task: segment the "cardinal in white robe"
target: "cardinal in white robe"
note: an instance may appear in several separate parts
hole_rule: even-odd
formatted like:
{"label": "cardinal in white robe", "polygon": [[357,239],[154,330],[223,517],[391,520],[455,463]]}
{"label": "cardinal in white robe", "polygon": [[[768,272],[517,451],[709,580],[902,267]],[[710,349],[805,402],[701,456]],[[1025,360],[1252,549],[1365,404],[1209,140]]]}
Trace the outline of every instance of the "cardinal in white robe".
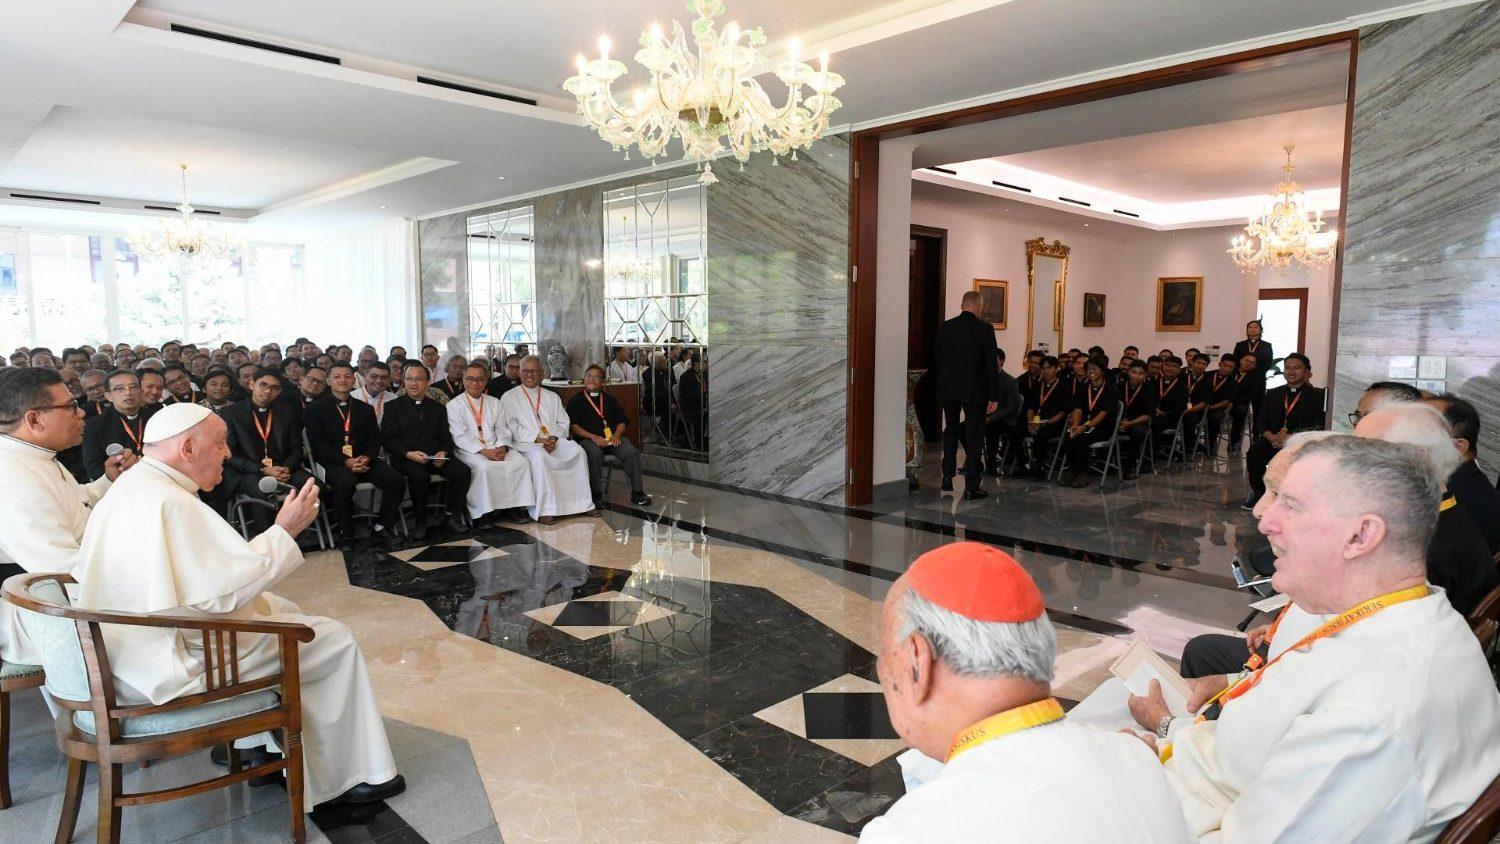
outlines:
{"label": "cardinal in white robe", "polygon": [[588,472],[587,458],[581,447],[567,437],[570,422],[559,396],[541,386],[542,369],[540,359],[529,355],[521,364],[522,385],[505,392],[500,401],[502,418],[514,450],[520,453],[530,464],[535,501],[529,510],[531,517],[548,525],[558,516],[595,512]]}
{"label": "cardinal in white robe", "polygon": [[1426,581],[1425,549],[1436,522],[1442,480],[1417,447],[1338,435],[1305,445],[1295,456],[1271,504],[1257,509],[1261,526],[1278,558],[1272,585],[1293,600],[1270,631],[1268,657],[1226,683],[1201,718],[1162,715],[1160,695],[1133,698],[1130,706],[1140,724],[1156,724],[1165,771],[1178,795],[1192,832],[1206,842],[1349,841],[1431,842],[1500,775],[1500,698],[1476,639],[1441,589]]}
{"label": "cardinal in white robe", "polygon": [[[91,511],[109,489],[119,473],[135,463],[139,456],[127,450],[105,460],[105,474],[91,484],[81,485],[56,459],[57,452],[81,444],[84,418],[60,376],[54,370],[15,368],[0,372],[0,424],[0,446],[0,516],[0,568],[15,566],[30,572],[70,572]],[[41,661],[11,604],[0,599],[0,658],[9,663],[37,664]]]}
{"label": "cardinal in white robe", "polygon": [[465,368],[462,380],[464,392],[445,405],[457,458],[471,469],[471,480],[466,503],[471,517],[477,520],[495,511],[534,506],[536,498],[533,486],[530,463],[519,453],[512,450],[509,429],[503,422],[500,399],[487,395],[488,373],[483,367],[475,365]]}
{"label": "cardinal in white robe", "polygon": [[862,842],[1110,842],[1114,844],[1183,844],[1190,840],[1180,808],[1153,752],[1130,736],[1068,721],[1059,702],[1050,694],[1056,639],[1036,584],[1011,557],[995,547],[959,541],[920,556],[887,594],[881,621],[881,648],[877,672],[893,726],[904,741],[923,756],[945,761],[937,775],[915,787],[861,831]]}
{"label": "cardinal in white robe", "polygon": [[[310,524],[317,512],[316,488],[312,483],[288,494],[272,527],[248,542],[196,495],[219,484],[227,452],[225,423],[202,406],[181,404],[163,408],[145,426],[145,457],[119,480],[88,521],[74,571],[78,584],[77,606],[86,609],[297,623],[312,627],[316,637],[299,648],[306,801],[308,808],[327,801],[370,802],[403,791],[366,671],[363,655],[346,626],[334,620],[302,614],[296,605],[266,590],[300,566],[304,559],[293,538]],[[118,693],[124,702],[160,703],[205,690],[200,638],[164,628],[105,628]],[[239,635],[238,664],[241,678],[264,676],[279,671],[277,637]]]}

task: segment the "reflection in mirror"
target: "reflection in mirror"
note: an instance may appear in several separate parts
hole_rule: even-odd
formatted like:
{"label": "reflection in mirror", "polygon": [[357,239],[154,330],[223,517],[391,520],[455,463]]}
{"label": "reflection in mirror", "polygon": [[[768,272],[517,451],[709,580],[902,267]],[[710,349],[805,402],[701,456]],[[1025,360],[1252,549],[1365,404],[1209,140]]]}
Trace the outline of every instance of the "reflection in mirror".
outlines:
{"label": "reflection in mirror", "polygon": [[533,213],[531,205],[469,218],[467,222],[470,326],[469,356],[476,356],[489,347],[499,343],[510,349],[521,343],[535,344],[535,291]]}
{"label": "reflection in mirror", "polygon": [[611,368],[611,377],[634,374],[642,389],[642,441],[646,452],[703,461],[708,460],[708,404],[707,303],[704,275],[706,248],[706,190],[693,176],[615,189],[604,194],[604,254],[606,343],[612,358],[623,365]]}
{"label": "reflection in mirror", "polygon": [[1029,303],[1027,349],[1040,349],[1049,355],[1057,355],[1063,347],[1063,318],[1066,299],[1066,276],[1070,248],[1057,240],[1049,244],[1043,238],[1039,237],[1026,242],[1029,287],[1028,302]]}

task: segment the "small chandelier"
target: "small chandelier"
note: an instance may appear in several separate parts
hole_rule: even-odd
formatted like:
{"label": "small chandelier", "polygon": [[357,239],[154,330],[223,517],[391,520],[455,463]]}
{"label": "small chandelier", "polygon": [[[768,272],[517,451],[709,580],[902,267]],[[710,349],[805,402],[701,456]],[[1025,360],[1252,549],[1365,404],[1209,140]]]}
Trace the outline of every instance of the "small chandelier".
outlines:
{"label": "small chandelier", "polygon": [[1293,166],[1291,160],[1294,145],[1287,145],[1283,179],[1271,193],[1271,202],[1258,218],[1250,217],[1244,234],[1231,238],[1231,248],[1226,250],[1237,266],[1248,272],[1262,266],[1285,269],[1295,261],[1309,268],[1325,266],[1332,261],[1336,251],[1337,237],[1336,229],[1323,234],[1322,212],[1307,212],[1305,195],[1299,184],[1292,179]]}
{"label": "small chandelier", "polygon": [[175,261],[182,265],[205,260],[231,260],[239,254],[240,244],[223,234],[214,232],[207,226],[192,219],[194,208],[188,203],[187,182],[187,164],[181,164],[182,202],[177,208],[181,218],[162,221],[155,229],[139,232],[130,238],[132,251],[139,255]]}
{"label": "small chandelier", "polygon": [[653,261],[640,256],[632,243],[627,237],[625,231],[629,221],[628,215],[621,214],[620,252],[616,255],[608,257],[608,278],[629,287],[650,282],[654,276],[655,268]]}
{"label": "small chandelier", "polygon": [[[623,63],[610,59],[608,36],[599,38],[599,59],[577,58],[578,73],[564,81],[563,88],[577,98],[579,111],[602,138],[617,150],[635,145],[644,157],[656,160],[675,136],[682,142],[684,160],[698,163],[702,185],[716,182],[709,160],[727,151],[743,164],[752,152],[770,150],[775,165],[780,157],[807,147],[827,131],[831,114],[842,105],[832,93],[845,84],[842,77],[827,70],[827,53],[821,55],[819,70],[799,60],[799,44],[793,39],[784,60],[773,72],[788,88],[786,104],[778,109],[754,76],[769,63],[757,49],[767,41],[761,28],[743,31],[732,21],[718,34],[713,19],[725,12],[722,0],[689,0],[687,8],[699,16],[691,26],[694,48],[690,50],[682,25],[673,20],[670,41],[657,24],[642,35],[634,59],[650,73],[650,84],[636,90],[629,105],[619,104],[610,86],[628,71]],[[804,85],[812,92],[804,98]]]}

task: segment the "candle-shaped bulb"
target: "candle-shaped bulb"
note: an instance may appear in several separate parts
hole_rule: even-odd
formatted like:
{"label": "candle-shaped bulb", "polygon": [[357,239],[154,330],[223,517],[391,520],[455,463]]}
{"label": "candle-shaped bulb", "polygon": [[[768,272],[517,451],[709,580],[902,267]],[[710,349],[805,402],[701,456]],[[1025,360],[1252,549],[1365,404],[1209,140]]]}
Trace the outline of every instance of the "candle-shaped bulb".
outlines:
{"label": "candle-shaped bulb", "polygon": [[653,41],[660,41],[663,36],[663,32],[659,24],[653,23],[650,29],[650,34]]}
{"label": "candle-shaped bulb", "polygon": [[820,69],[821,71],[826,72],[828,67],[829,59],[829,55],[826,51],[819,55]]}
{"label": "candle-shaped bulb", "polygon": [[601,35],[597,43],[601,60],[607,60],[609,51],[611,46],[611,41],[607,35]]}
{"label": "candle-shaped bulb", "polygon": [[581,75],[585,73],[587,68],[587,58],[581,53],[576,56],[576,66],[579,74]]}
{"label": "candle-shaped bulb", "polygon": [[788,41],[788,61],[795,64],[799,59],[801,46],[800,39],[793,37]]}

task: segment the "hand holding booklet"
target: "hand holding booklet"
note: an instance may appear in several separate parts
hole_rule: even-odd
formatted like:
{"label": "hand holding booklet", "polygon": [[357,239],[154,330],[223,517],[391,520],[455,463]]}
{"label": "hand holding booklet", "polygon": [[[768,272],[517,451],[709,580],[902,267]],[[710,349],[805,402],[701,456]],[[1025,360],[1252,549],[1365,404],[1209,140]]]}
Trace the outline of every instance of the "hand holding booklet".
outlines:
{"label": "hand holding booklet", "polygon": [[1106,729],[1142,729],[1131,714],[1128,705],[1130,695],[1148,695],[1151,680],[1157,680],[1169,709],[1174,715],[1189,715],[1186,703],[1192,692],[1185,680],[1160,656],[1143,642],[1137,641],[1110,668],[1112,676],[1068,713],[1068,719],[1076,723],[1088,723]]}

